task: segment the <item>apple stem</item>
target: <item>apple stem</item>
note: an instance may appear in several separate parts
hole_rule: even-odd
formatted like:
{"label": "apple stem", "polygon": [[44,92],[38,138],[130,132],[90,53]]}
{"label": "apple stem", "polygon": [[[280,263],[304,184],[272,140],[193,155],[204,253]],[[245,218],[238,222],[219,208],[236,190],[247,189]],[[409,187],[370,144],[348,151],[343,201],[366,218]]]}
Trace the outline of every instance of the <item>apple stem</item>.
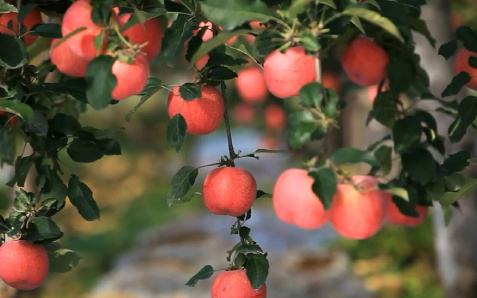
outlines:
{"label": "apple stem", "polygon": [[224,120],[225,124],[228,143],[230,166],[234,167],[235,165],[234,160],[237,156],[234,149],[233,144],[231,131],[230,124],[228,109],[228,103],[227,98],[225,92],[226,87],[224,82],[221,82],[221,92],[223,97],[224,103]]}

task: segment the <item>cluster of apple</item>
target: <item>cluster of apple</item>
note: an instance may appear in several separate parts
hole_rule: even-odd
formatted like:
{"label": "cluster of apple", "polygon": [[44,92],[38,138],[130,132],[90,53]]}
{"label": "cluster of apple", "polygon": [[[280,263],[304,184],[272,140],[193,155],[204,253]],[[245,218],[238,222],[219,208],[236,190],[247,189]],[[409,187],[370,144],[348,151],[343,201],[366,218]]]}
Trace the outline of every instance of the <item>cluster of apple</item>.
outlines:
{"label": "cluster of apple", "polygon": [[319,228],[329,221],[340,235],[352,239],[363,239],[373,236],[382,226],[386,222],[410,226],[416,226],[423,222],[427,214],[427,209],[423,206],[416,206],[419,217],[413,217],[402,214],[392,200],[392,196],[386,192],[378,189],[378,180],[372,176],[353,176],[346,181],[337,185],[337,189],[332,201],[330,209],[326,211],[320,200],[312,190],[313,180],[304,169],[288,169],[281,174],[275,184],[273,192],[273,203],[276,214],[282,221],[304,229],[315,229]]}
{"label": "cluster of apple", "polygon": [[[149,62],[160,53],[163,31],[160,21],[156,19],[149,19],[142,24],[138,22],[122,31],[122,27],[133,17],[131,13],[120,13],[118,8],[113,9],[112,24],[102,27],[92,21],[93,8],[89,0],[77,0],[67,10],[64,15],[61,26],[63,38],[58,40],[52,40],[50,56],[52,62],[60,72],[73,77],[85,77],[91,61],[100,55],[113,55],[116,59],[112,67],[112,72],[117,81],[111,95],[114,100],[121,100],[143,91],[149,76]],[[111,29],[115,32],[121,31],[119,36],[128,48],[112,52],[106,37]]]}

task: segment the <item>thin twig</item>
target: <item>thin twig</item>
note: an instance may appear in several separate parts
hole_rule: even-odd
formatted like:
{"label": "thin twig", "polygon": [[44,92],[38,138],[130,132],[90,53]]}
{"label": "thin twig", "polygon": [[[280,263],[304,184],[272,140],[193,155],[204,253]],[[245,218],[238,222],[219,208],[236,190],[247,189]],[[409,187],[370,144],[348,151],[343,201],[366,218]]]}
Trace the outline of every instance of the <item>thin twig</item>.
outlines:
{"label": "thin twig", "polygon": [[229,152],[230,164],[232,167],[235,166],[234,161],[236,154],[233,145],[230,123],[228,109],[228,103],[227,98],[225,92],[226,87],[224,82],[221,82],[221,92],[223,97],[224,103],[224,120],[226,128],[226,130],[228,145]]}

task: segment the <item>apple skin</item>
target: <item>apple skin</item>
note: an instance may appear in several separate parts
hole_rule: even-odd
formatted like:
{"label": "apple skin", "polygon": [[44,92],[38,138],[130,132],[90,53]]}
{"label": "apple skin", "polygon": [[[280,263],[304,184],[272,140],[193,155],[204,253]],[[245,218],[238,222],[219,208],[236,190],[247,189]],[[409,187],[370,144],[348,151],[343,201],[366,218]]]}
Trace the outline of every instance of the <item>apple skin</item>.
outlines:
{"label": "apple skin", "polygon": [[53,39],[51,44],[50,51],[50,57],[51,61],[58,69],[62,73],[72,77],[85,77],[86,75],[89,62],[88,60],[78,56],[72,51],[68,44],[68,40],[64,41],[57,46],[53,46],[60,40],[58,39]]}
{"label": "apple skin", "polygon": [[324,72],[322,75],[322,76],[321,80],[324,87],[332,90],[337,93],[339,93],[341,90],[341,82],[339,77],[336,73],[330,72]]}
{"label": "apple skin", "polygon": [[278,178],[274,186],[273,193],[273,202],[274,210],[278,218],[284,222],[298,227],[304,229],[317,229],[324,225],[328,220],[328,215],[321,201],[312,190],[313,178],[309,176],[306,170],[293,168],[284,171]]}
{"label": "apple skin", "polygon": [[272,94],[279,98],[287,98],[298,95],[300,90],[303,86],[316,80],[316,74],[315,57],[311,55],[306,54],[305,50],[301,47],[291,47],[283,53],[277,50],[273,51],[265,58],[264,67],[264,77],[267,88]]}
{"label": "apple skin", "polygon": [[[162,40],[164,33],[160,21],[157,19],[149,19],[142,24],[138,23],[126,29],[123,34],[131,43],[136,44],[146,44],[142,49],[142,50],[148,59],[150,61],[159,55],[161,48]],[[130,18],[132,14],[127,12],[126,14],[122,14],[119,18],[119,22],[121,26],[127,23]]]}
{"label": "apple skin", "polygon": [[428,212],[427,207],[421,205],[417,205],[415,209],[419,215],[416,217],[408,216],[402,213],[397,206],[392,200],[388,200],[387,206],[386,217],[388,222],[393,224],[402,225],[413,227],[417,226],[423,223],[427,216]]}
{"label": "apple skin", "polygon": [[0,259],[1,263],[0,270],[0,278],[8,285],[19,290],[32,290],[41,286],[48,275],[49,269],[49,259],[45,248],[41,245],[32,244],[23,240],[11,240],[0,246]]}
{"label": "apple skin", "polygon": [[389,62],[389,57],[386,51],[378,44],[364,36],[357,36],[347,47],[341,58],[341,63],[344,70],[350,80],[358,85],[367,86],[378,84],[387,77],[387,69]]}
{"label": "apple skin", "polygon": [[233,167],[222,167],[212,170],[206,177],[204,181],[202,191],[204,203],[207,209],[212,213],[218,215],[240,216],[246,213],[252,206],[255,201],[257,189],[255,178],[247,171],[241,168]]}
{"label": "apple skin", "polygon": [[147,83],[149,76],[149,68],[148,61],[143,55],[137,55],[132,63],[128,63],[117,60],[113,63],[112,70],[113,75],[117,78],[117,83],[115,87],[112,92],[112,98],[118,101],[122,100],[130,96],[135,95],[139,93],[143,90]]}
{"label": "apple skin", "polygon": [[239,71],[237,77],[235,81],[235,86],[240,96],[244,101],[253,103],[258,102],[262,102],[267,99],[268,91],[265,82],[263,74],[260,68],[256,66],[250,66]]}
{"label": "apple skin", "polygon": [[211,133],[219,127],[223,119],[224,113],[224,102],[221,94],[215,87],[206,85],[201,88],[201,97],[190,100],[186,100],[181,97],[179,87],[174,87],[168,98],[168,113],[170,117],[180,114],[183,116],[187,125],[187,133],[195,135],[202,135]]}
{"label": "apple skin", "polygon": [[73,52],[78,56],[91,61],[97,56],[102,53],[102,49],[95,49],[95,38],[104,30],[93,22],[92,17],[93,6],[91,5],[90,0],[77,0],[67,9],[64,15],[62,25],[62,35],[66,36],[76,30],[84,27],[85,29],[76,33],[68,38],[68,44]]}
{"label": "apple skin", "polygon": [[253,289],[253,288],[246,274],[246,271],[242,269],[238,270],[225,271],[218,273],[213,282],[211,289],[211,298],[266,298],[267,294],[267,290],[266,285],[262,285],[259,289]]}
{"label": "apple skin", "polygon": [[272,104],[268,105],[265,109],[264,114],[266,127],[271,130],[278,131],[282,130],[286,125],[287,119],[286,113],[285,112],[283,108],[277,104]]}
{"label": "apple skin", "polygon": [[[18,26],[18,14],[14,12],[9,12],[11,13],[0,14],[0,32],[9,35],[16,35],[19,29]],[[23,21],[23,25],[26,31],[28,31],[38,24],[42,23],[42,19],[41,14],[39,10],[34,8],[28,12]],[[28,34],[23,37],[24,44],[28,46],[34,42],[39,36]],[[10,29],[9,25],[11,23],[12,29]]]}
{"label": "apple skin", "polygon": [[391,195],[382,191],[377,188],[378,182],[376,178],[371,176],[353,176],[352,179],[354,185],[341,183],[337,185],[337,189],[332,201],[329,213],[331,222],[336,231],[344,237],[359,240],[369,238],[379,231],[385,220],[386,212],[386,205]]}
{"label": "apple skin", "polygon": [[472,52],[466,49],[462,49],[460,50],[459,50],[455,58],[454,65],[454,70],[455,74],[459,74],[460,72],[464,72],[468,73],[471,77],[471,79],[467,86],[472,89],[477,90],[477,68],[474,68],[470,66],[469,62],[469,58],[472,57],[476,57],[477,59],[477,54],[476,52]]}

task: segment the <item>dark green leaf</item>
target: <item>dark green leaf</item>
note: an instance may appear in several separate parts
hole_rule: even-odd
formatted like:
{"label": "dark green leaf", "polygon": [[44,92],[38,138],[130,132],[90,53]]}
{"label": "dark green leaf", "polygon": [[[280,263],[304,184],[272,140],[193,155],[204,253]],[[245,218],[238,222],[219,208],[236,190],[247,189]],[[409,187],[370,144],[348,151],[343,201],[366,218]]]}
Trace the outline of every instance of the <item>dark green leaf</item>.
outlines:
{"label": "dark green leaf", "polygon": [[387,175],[390,171],[392,167],[392,148],[388,146],[382,146],[376,150],[374,154],[377,161],[377,165],[378,165],[380,171],[385,175]]}
{"label": "dark green leaf", "polygon": [[47,251],[49,258],[49,271],[57,273],[65,273],[70,271],[76,267],[80,263],[81,257],[77,253],[71,250],[65,248],[61,248],[57,243],[52,243],[47,245]]}
{"label": "dark green leaf", "polygon": [[421,129],[421,125],[419,119],[414,116],[408,116],[408,117],[398,120],[395,124],[393,128],[393,138],[396,152],[403,152],[415,147],[419,145],[422,133]]}
{"label": "dark green leaf", "polygon": [[396,99],[396,94],[389,92],[384,92],[378,94],[373,104],[373,108],[372,113],[373,118],[385,126],[390,127],[394,124],[395,118],[397,114]]}
{"label": "dark green leaf", "polygon": [[288,142],[291,148],[299,148],[305,145],[311,138],[313,134],[318,127],[317,122],[311,113],[307,111],[298,111],[290,114],[288,120],[289,125],[288,128]]}
{"label": "dark green leaf", "polygon": [[321,107],[321,103],[323,99],[322,86],[321,84],[317,82],[313,82],[308,84],[301,88],[299,96],[301,104],[305,107],[314,108],[319,108]]}
{"label": "dark green leaf", "polygon": [[249,279],[254,289],[257,289],[265,283],[267,279],[269,271],[269,263],[267,259],[266,255],[260,254],[255,254],[249,253],[251,254],[247,254],[246,259],[245,267],[248,279]]}
{"label": "dark green leaf", "polygon": [[403,170],[414,180],[421,184],[426,184],[430,182],[436,176],[437,168],[437,164],[433,157],[431,153],[425,149],[421,148],[418,148],[410,152],[401,155]]}
{"label": "dark green leaf", "polygon": [[452,81],[445,89],[442,93],[442,97],[452,96],[458,94],[463,87],[468,83],[471,81],[471,77],[468,73],[464,72],[462,72],[458,74],[452,79]]}
{"label": "dark green leaf", "polygon": [[29,156],[23,157],[18,157],[16,161],[15,162],[15,174],[16,182],[18,186],[23,187],[25,182],[25,180],[29,172],[32,165],[33,165],[34,159],[33,155]]}
{"label": "dark green leaf", "polygon": [[323,168],[309,172],[309,176],[311,176],[314,180],[314,184],[313,182],[312,188],[314,192],[319,198],[323,204],[326,210],[331,206],[332,199],[336,191],[337,183],[337,178],[335,173],[331,170],[327,168]]}
{"label": "dark green leaf", "polygon": [[98,148],[98,147],[94,141],[82,139],[77,137],[67,148],[67,152],[71,159],[77,162],[81,162],[86,163],[95,161],[99,159],[103,156],[102,150]]}
{"label": "dark green leaf", "polygon": [[185,138],[187,127],[185,120],[182,115],[178,114],[174,115],[169,122],[169,124],[167,130],[167,139],[169,144],[175,148],[176,152],[179,152],[183,144]]}
{"label": "dark green leaf", "polygon": [[186,198],[186,196],[194,184],[198,173],[198,169],[194,167],[188,166],[183,166],[173,177],[171,183],[170,188],[167,194],[167,201],[170,206],[178,202],[184,201]]}
{"label": "dark green leaf", "polygon": [[462,171],[469,165],[469,161],[471,157],[469,152],[467,151],[461,151],[454,154],[449,155],[444,161],[441,167],[441,172],[442,170],[443,175],[447,175],[458,172]]}
{"label": "dark green leaf", "polygon": [[113,57],[104,55],[98,57],[91,61],[88,67],[86,79],[87,79],[87,87],[86,94],[88,101],[92,107],[98,110],[102,109],[108,106],[112,99],[112,92],[118,81],[112,72],[112,66],[115,61]]}
{"label": "dark green leaf", "polygon": [[31,34],[50,38],[60,38],[62,37],[61,30],[61,26],[60,24],[50,23],[46,23],[42,24],[39,24],[35,26],[31,29]]}
{"label": "dark green leaf", "polygon": [[186,285],[190,287],[194,287],[200,280],[204,280],[209,278],[214,274],[214,270],[212,266],[208,265],[206,265],[198,272],[192,277],[189,280],[186,284]]}
{"label": "dark green leaf", "polygon": [[234,71],[227,67],[223,66],[217,66],[209,68],[207,73],[206,76],[209,80],[218,81],[229,80],[234,78],[238,76],[237,75]]}
{"label": "dark green leaf", "polygon": [[462,26],[458,28],[456,32],[458,40],[460,40],[463,44],[466,49],[473,52],[477,52],[477,32],[475,31],[471,28],[467,26]]}
{"label": "dark green leaf", "polygon": [[26,121],[30,122],[33,121],[34,113],[31,107],[28,105],[18,100],[0,100],[0,110],[4,110],[17,115]]}
{"label": "dark green leaf", "polygon": [[27,61],[27,53],[23,42],[19,39],[13,36],[2,34],[0,32],[0,45],[1,43],[0,52],[0,65],[7,69],[15,69],[20,67],[24,65]]}
{"label": "dark green leaf", "polygon": [[449,138],[452,142],[456,142],[460,141],[465,134],[468,128],[476,118],[477,114],[477,97],[469,96],[462,100],[460,104],[458,109],[458,113],[456,118],[449,128]]}
{"label": "dark green leaf", "polygon": [[194,30],[197,25],[189,16],[180,14],[177,18],[172,24],[171,26],[167,28],[165,34],[162,47],[161,54],[167,61],[172,61],[180,54],[185,43],[192,35]]}
{"label": "dark green leaf", "polygon": [[238,36],[248,34],[250,30],[236,30],[238,31],[230,32],[220,32],[218,35],[211,39],[201,44],[199,48],[194,54],[191,59],[190,64],[193,65],[201,58],[216,48],[225,44],[227,40],[234,36]]}
{"label": "dark green leaf", "polygon": [[445,59],[449,59],[450,58],[454,55],[457,50],[458,46],[458,44],[457,40],[453,40],[442,45],[441,46],[439,49],[439,55],[443,56]]}
{"label": "dark green leaf", "polygon": [[92,192],[86,184],[82,183],[76,175],[72,175],[69,181],[68,186],[68,196],[71,202],[77,209],[81,216],[85,219],[89,221],[99,219],[100,215],[100,211],[93,197]]}
{"label": "dark green leaf", "polygon": [[64,235],[56,224],[51,218],[43,216],[39,217],[34,217],[30,222],[28,226],[27,233],[25,239],[31,242],[35,242],[39,243],[50,242],[54,241],[62,237]]}
{"label": "dark green leaf", "polygon": [[331,158],[330,158],[332,162],[336,165],[349,164],[365,162],[371,165],[377,165],[377,161],[372,153],[354,148],[340,148],[332,154]]}
{"label": "dark green leaf", "polygon": [[181,85],[179,89],[181,97],[186,100],[192,100],[200,97],[201,95],[201,86],[198,84],[190,83],[186,83],[182,85]]}

